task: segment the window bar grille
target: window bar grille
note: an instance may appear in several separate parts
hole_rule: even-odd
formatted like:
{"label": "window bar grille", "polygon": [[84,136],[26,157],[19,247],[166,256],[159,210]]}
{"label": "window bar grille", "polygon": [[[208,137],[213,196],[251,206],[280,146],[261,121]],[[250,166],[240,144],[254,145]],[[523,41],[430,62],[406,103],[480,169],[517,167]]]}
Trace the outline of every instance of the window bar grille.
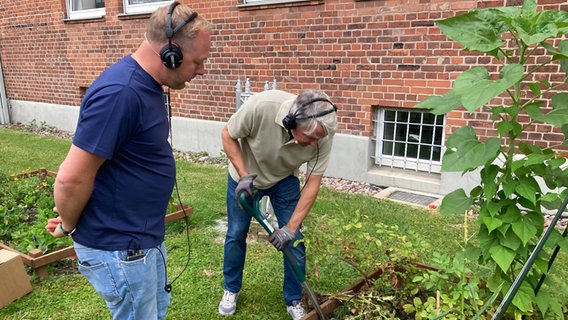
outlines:
{"label": "window bar grille", "polygon": [[[440,120],[439,115],[433,115],[433,118],[426,117],[427,113],[419,111],[405,111],[382,109],[378,109],[374,116],[373,120],[376,130],[373,140],[375,145],[374,160],[377,165],[393,168],[398,167],[408,170],[431,172],[439,172],[441,152],[444,146],[436,143],[436,141],[443,142],[443,130],[445,119],[441,118],[441,124],[439,124]],[[416,128],[412,129],[414,125],[419,127],[416,134]],[[392,112],[391,116],[387,112]],[[428,134],[428,130],[433,131]],[[428,139],[425,135],[429,135]]]}

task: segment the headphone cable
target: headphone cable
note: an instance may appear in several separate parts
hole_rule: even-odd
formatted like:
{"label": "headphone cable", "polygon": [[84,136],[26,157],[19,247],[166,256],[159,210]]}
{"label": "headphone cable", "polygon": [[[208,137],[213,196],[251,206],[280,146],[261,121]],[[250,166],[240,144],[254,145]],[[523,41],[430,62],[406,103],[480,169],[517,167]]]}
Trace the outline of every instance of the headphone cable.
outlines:
{"label": "headphone cable", "polygon": [[[184,214],[183,216],[186,228],[187,247],[188,249],[187,255],[187,259],[185,265],[179,274],[170,282],[168,280],[166,260],[164,254],[159,250],[160,254],[161,254],[164,261],[165,274],[166,278],[166,282],[164,290],[169,293],[172,289],[172,284],[186,271],[190,263],[191,249],[189,227],[189,217],[181,200],[181,197],[179,191],[178,182],[176,177],[174,186],[178,202],[180,207]],[[164,102],[166,106],[166,110],[168,118],[169,132],[170,140],[170,144],[173,154],[173,142],[172,117],[171,107],[170,92],[170,88],[167,86],[167,90],[164,94]]]}

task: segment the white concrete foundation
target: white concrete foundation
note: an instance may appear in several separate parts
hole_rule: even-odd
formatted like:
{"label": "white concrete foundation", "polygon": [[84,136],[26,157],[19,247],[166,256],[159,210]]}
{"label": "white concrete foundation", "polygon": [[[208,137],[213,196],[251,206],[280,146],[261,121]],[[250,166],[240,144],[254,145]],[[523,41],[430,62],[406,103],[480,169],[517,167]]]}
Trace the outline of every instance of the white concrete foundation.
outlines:
{"label": "white concrete foundation", "polygon": [[[370,138],[340,134],[336,134],[326,176],[341,178],[352,181],[365,182],[385,187],[394,187],[432,194],[444,195],[458,188],[463,188],[468,192],[477,184],[478,176],[475,172],[463,176],[459,173],[427,173],[375,166],[371,157],[373,144]],[[182,151],[199,152],[205,152],[211,156],[218,156],[222,153],[221,132],[226,123],[177,117],[172,117],[172,142],[174,149]],[[68,106],[34,102],[10,100],[11,121],[26,124],[47,125],[69,132],[75,132],[79,110],[79,106]]]}

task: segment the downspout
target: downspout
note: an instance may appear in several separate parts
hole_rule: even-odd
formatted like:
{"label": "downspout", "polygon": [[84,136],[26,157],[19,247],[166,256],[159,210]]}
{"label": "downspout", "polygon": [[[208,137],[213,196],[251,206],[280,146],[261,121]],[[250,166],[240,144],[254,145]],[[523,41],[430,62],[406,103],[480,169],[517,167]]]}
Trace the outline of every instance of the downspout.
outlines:
{"label": "downspout", "polygon": [[6,96],[6,92],[4,83],[3,72],[1,61],[1,57],[0,59],[0,124],[9,124],[10,122],[8,107],[8,104]]}

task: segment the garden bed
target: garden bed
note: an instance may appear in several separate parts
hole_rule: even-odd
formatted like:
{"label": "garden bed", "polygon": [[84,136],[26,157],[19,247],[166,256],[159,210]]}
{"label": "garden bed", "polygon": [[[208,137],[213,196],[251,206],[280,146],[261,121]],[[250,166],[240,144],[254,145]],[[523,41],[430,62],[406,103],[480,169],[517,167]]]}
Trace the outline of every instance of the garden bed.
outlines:
{"label": "garden bed", "polygon": [[[32,250],[27,254],[22,253],[0,242],[0,249],[6,249],[18,253],[21,257],[24,263],[25,264],[33,269],[40,279],[48,279],[47,265],[65,258],[76,256],[73,246],[70,246],[44,255],[41,250],[37,249]],[[184,205],[185,209],[181,209],[177,211],[170,213],[165,216],[165,223],[181,219],[192,214],[192,208]]]}
{"label": "garden bed", "polygon": [[[345,288],[342,292],[344,294],[354,295],[360,292],[366,286],[368,282],[371,282],[377,279],[385,272],[381,269],[379,269],[367,275],[366,279],[362,278]],[[336,298],[329,298],[321,303],[320,308],[327,318],[338,308],[343,306],[343,302]],[[313,309],[305,315],[301,320],[320,320],[317,310]],[[439,270],[435,267],[431,266],[425,264],[417,263],[416,265],[421,268],[432,270]]]}
{"label": "garden bed", "polygon": [[[19,254],[25,265],[26,265],[33,269],[40,279],[47,279],[48,275],[47,266],[52,263],[59,261],[66,258],[75,256],[75,252],[73,246],[70,246],[56,250],[52,252],[44,254],[42,250],[36,248],[36,249],[31,250],[26,254],[15,249],[4,243],[0,242],[0,249],[5,249]],[[177,211],[166,214],[165,219],[166,223],[190,216],[192,213],[192,208],[186,205],[181,206],[177,205],[176,207]],[[16,176],[17,179],[23,179],[37,176],[42,182],[49,177],[55,177],[57,173],[44,169],[46,168],[40,168],[40,169],[23,173]]]}

